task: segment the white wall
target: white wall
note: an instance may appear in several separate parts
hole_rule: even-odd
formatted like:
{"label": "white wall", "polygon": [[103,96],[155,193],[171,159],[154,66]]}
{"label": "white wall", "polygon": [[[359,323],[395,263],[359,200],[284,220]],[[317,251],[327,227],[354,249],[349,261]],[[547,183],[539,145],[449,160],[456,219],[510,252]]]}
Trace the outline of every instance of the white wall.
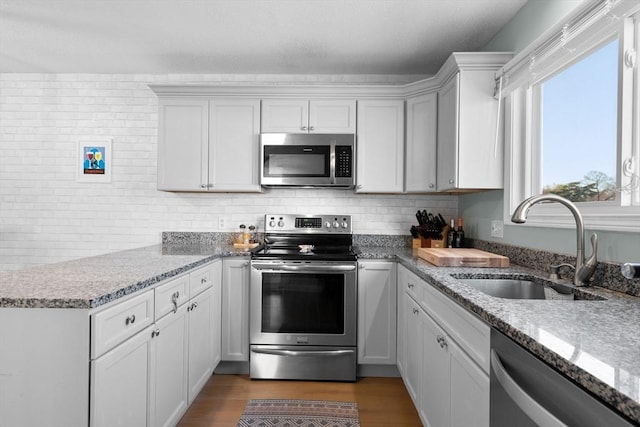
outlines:
{"label": "white wall", "polygon": [[[156,190],[157,122],[157,98],[146,84],[260,80],[265,81],[354,81],[358,77],[312,76],[129,75],[43,74],[0,74],[0,270],[10,270],[32,265],[49,263],[159,243],[162,231],[232,231],[241,223],[254,223],[262,229],[263,215],[268,212],[340,212],[354,215],[354,232],[360,234],[386,234],[407,235],[417,209],[426,209],[450,217],[457,213],[457,196],[355,195],[352,191],[330,190],[269,190],[262,194],[221,194],[165,193]],[[76,141],[113,138],[112,182],[108,184],[77,183],[75,178],[76,158]],[[218,219],[222,216],[228,220],[227,230],[218,229]],[[393,77],[366,76],[367,82],[382,81]]]}

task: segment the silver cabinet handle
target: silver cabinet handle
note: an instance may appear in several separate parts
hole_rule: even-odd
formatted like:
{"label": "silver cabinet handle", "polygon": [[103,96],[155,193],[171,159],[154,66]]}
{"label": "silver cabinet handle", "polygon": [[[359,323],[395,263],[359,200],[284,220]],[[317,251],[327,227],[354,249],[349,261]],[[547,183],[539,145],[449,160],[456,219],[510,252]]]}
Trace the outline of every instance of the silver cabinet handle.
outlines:
{"label": "silver cabinet handle", "polygon": [[204,277],[202,278],[201,279],[201,284],[203,284],[207,283],[207,279],[208,278]]}
{"label": "silver cabinet handle", "polygon": [[302,126],[301,129],[301,130],[306,131],[307,131],[307,127],[306,126]]}
{"label": "silver cabinet handle", "polygon": [[415,308],[412,309],[413,314],[418,314],[419,312],[419,310]]}
{"label": "silver cabinet handle", "polygon": [[135,314],[133,314],[129,316],[125,319],[125,324],[128,325],[133,324],[135,321]]}
{"label": "silver cabinet handle", "polygon": [[158,329],[154,329],[156,330],[152,331],[151,337],[153,338],[159,336],[160,334],[160,330]]}
{"label": "silver cabinet handle", "polygon": [[455,180],[453,179],[449,179],[449,184],[454,184]]}
{"label": "silver cabinet handle", "polygon": [[524,413],[538,425],[548,427],[567,427],[567,425],[557,418],[522,389],[508,373],[502,364],[496,351],[492,349],[490,354],[491,366],[499,383],[505,391]]}
{"label": "silver cabinet handle", "polygon": [[206,188],[209,186],[206,184],[201,184],[200,187],[202,188]]}
{"label": "silver cabinet handle", "polygon": [[436,341],[439,343],[440,347],[445,349],[449,346],[448,345],[446,341],[446,338],[440,335],[437,335]]}
{"label": "silver cabinet handle", "polygon": [[408,286],[409,289],[413,289],[415,285],[413,283],[409,283]]}
{"label": "silver cabinet handle", "polygon": [[309,126],[308,130],[309,128],[309,131],[313,131],[315,129],[314,126]]}
{"label": "silver cabinet handle", "polygon": [[173,313],[176,313],[178,309],[178,303],[179,295],[179,291],[177,291],[172,294],[172,299],[171,299],[173,306],[174,304]]}
{"label": "silver cabinet handle", "polygon": [[433,183],[431,183],[427,186],[430,188],[434,188],[435,186],[435,184]]}

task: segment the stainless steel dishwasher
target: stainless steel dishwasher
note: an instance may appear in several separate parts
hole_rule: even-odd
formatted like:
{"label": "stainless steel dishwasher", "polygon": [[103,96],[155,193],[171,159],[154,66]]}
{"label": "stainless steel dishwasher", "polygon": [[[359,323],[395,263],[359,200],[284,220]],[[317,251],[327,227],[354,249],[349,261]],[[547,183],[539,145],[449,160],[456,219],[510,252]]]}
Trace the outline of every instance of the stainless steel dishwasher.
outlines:
{"label": "stainless steel dishwasher", "polygon": [[612,427],[637,425],[627,420],[599,400],[589,394],[497,330],[492,329],[491,334],[490,418],[490,427],[523,427],[536,426],[551,427],[570,426],[591,427]]}

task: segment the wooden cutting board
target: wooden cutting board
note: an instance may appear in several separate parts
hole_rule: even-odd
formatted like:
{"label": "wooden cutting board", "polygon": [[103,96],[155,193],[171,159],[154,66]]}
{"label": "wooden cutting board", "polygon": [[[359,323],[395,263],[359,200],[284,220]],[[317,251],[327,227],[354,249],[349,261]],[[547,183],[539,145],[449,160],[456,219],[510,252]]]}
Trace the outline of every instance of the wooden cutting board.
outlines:
{"label": "wooden cutting board", "polygon": [[419,257],[437,266],[475,267],[508,267],[510,258],[476,249],[456,248],[417,248]]}

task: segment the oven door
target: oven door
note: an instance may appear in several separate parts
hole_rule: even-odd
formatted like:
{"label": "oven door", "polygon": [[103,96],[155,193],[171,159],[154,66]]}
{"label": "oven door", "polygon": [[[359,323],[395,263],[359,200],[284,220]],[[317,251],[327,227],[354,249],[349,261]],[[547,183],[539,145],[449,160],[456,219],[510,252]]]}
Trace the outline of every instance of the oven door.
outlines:
{"label": "oven door", "polygon": [[251,312],[250,321],[250,344],[322,346],[356,346],[357,281],[356,277],[357,267],[355,262],[289,261],[257,261],[252,261],[250,303]]}

